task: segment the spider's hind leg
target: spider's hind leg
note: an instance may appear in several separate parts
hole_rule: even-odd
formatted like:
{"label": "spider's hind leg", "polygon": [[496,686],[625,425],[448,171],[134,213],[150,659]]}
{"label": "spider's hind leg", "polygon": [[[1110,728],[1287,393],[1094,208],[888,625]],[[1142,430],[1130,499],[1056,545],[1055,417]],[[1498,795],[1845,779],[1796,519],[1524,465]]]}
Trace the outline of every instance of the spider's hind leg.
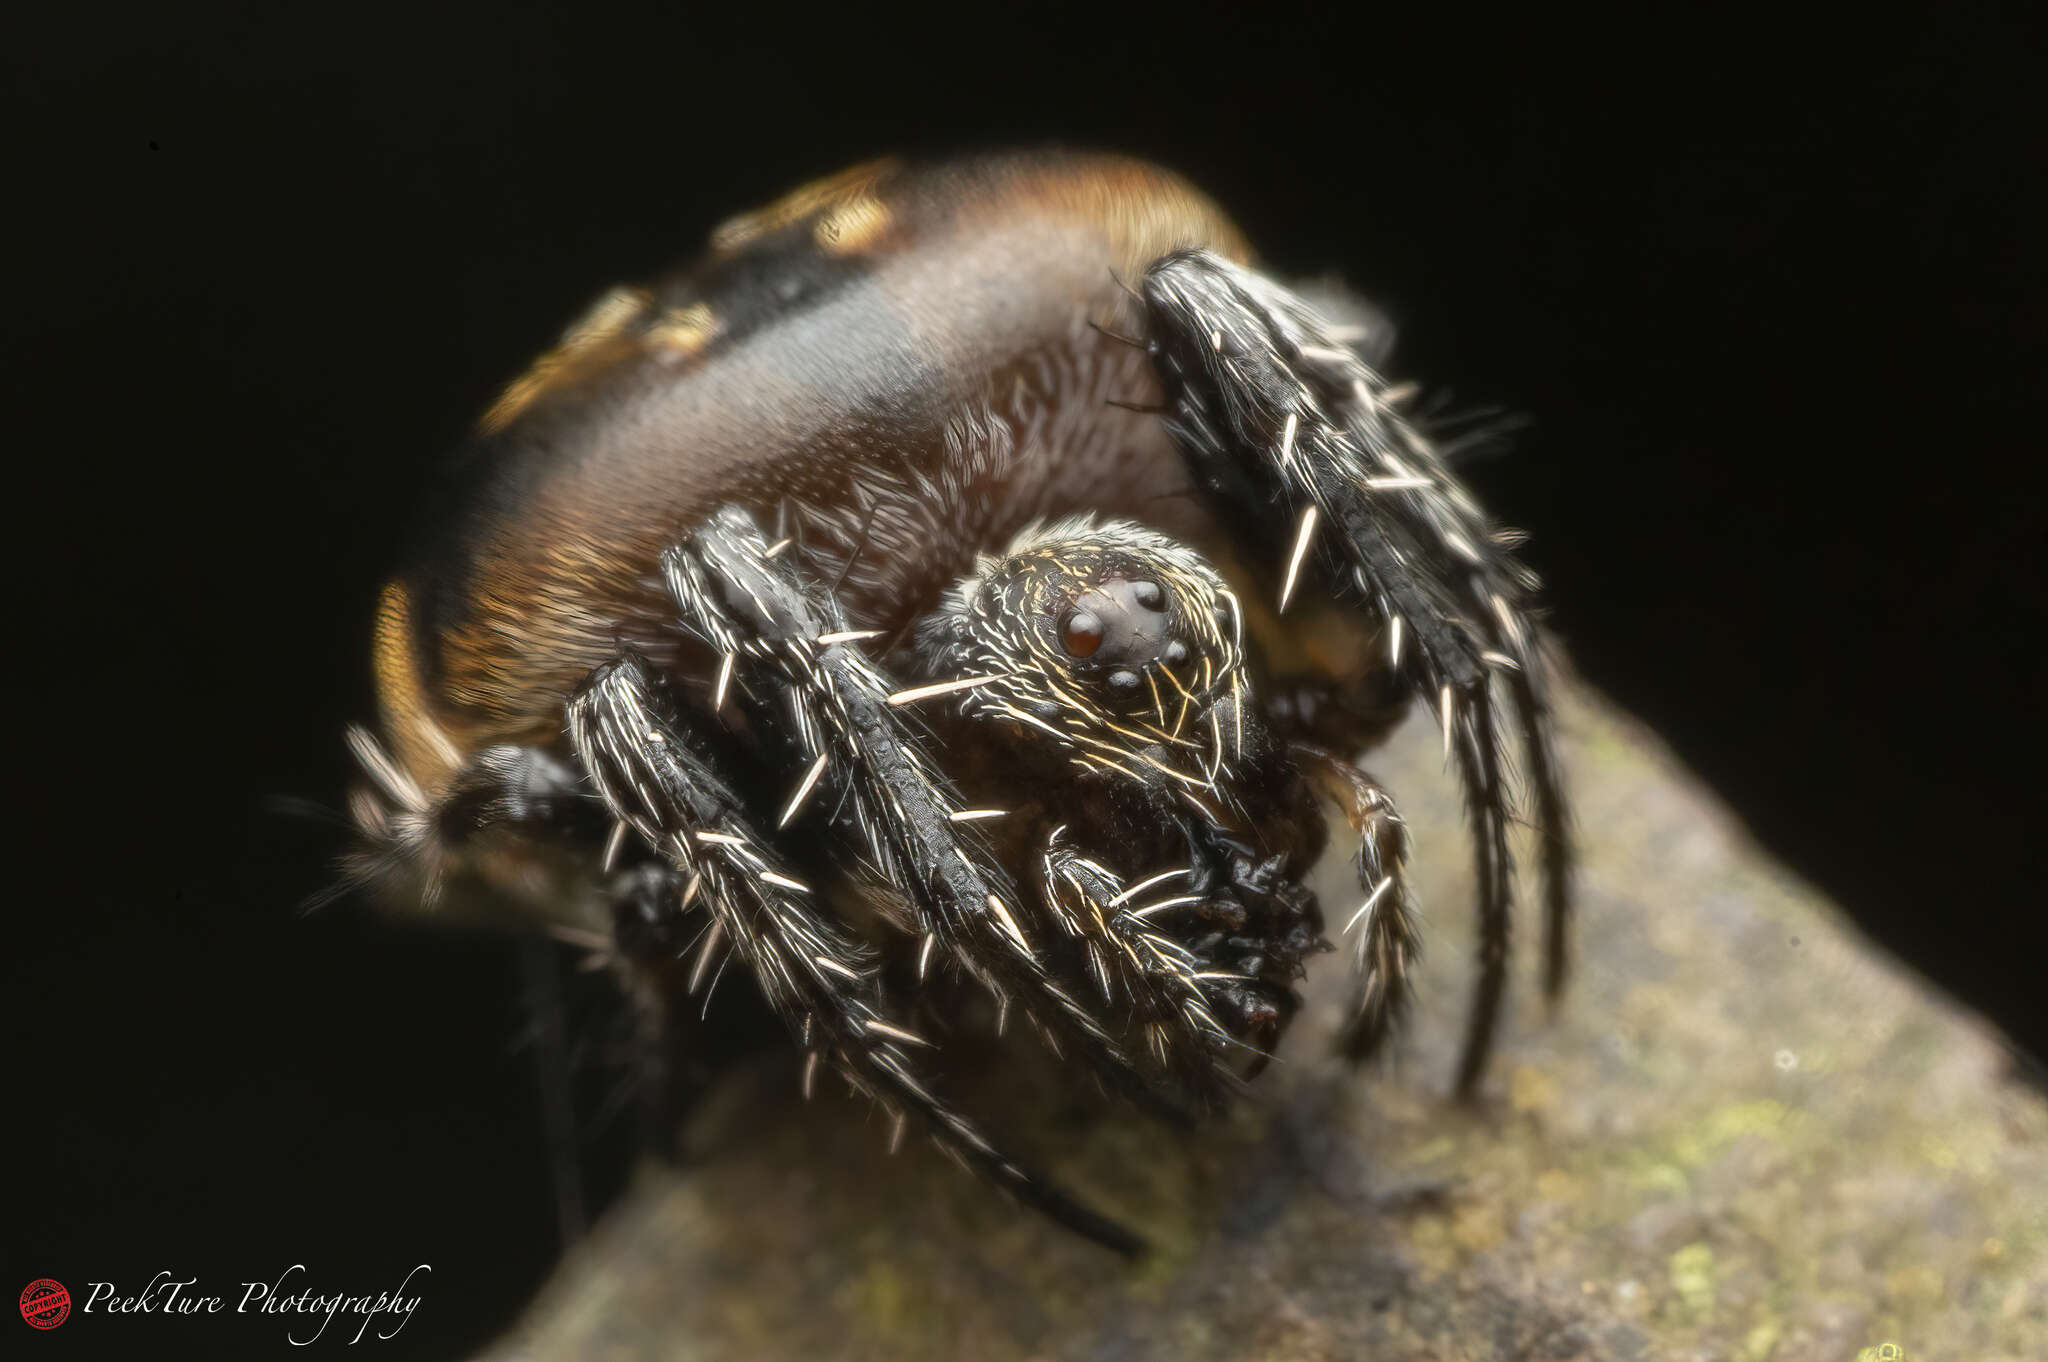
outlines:
{"label": "spider's hind leg", "polygon": [[1151,351],[1166,398],[1168,426],[1199,480],[1269,549],[1286,544],[1279,598],[1282,611],[1299,586],[1314,581],[1375,611],[1387,621],[1388,663],[1404,684],[1432,699],[1464,788],[1479,885],[1480,967],[1456,1084],[1472,1091],[1485,1067],[1505,988],[1511,884],[1508,826],[1514,812],[1499,704],[1504,696],[1522,731],[1534,816],[1542,851],[1547,987],[1554,996],[1565,974],[1570,859],[1562,784],[1552,748],[1541,651],[1527,604],[1535,586],[1429,440],[1402,418],[1382,378],[1299,296],[1274,281],[1196,249],[1166,256],[1148,268],[1141,288]]}
{"label": "spider's hind leg", "polygon": [[809,1053],[806,1081],[822,1058],[894,1114],[919,1117],[944,1151],[1066,1227],[1122,1253],[1135,1254],[1143,1246],[1130,1232],[1075,1201],[1016,1160],[934,1094],[911,1062],[907,1048],[931,1043],[888,1018],[882,1002],[877,952],[830,916],[753,822],[737,794],[659,705],[646,664],[631,655],[594,670],[569,703],[571,743],[608,807],[642,836],[683,879],[679,909],[701,904]]}

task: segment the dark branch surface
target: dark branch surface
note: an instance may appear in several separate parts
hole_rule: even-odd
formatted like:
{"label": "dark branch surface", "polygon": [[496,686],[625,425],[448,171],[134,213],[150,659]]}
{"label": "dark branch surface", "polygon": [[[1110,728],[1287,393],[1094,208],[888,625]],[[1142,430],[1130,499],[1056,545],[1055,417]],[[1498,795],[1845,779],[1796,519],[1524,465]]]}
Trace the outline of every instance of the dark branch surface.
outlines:
{"label": "dark branch surface", "polygon": [[[1847,1359],[1889,1341],[1915,1356],[2048,1357],[2048,1105],[2008,1077],[2002,1050],[1985,1029],[1873,954],[1830,907],[1760,854],[1642,730],[1579,694],[1559,710],[1585,856],[1581,957],[1562,1015],[1546,1024],[1534,951],[1519,952],[1502,1048],[1478,1109],[1446,1101],[1465,990],[1470,872],[1436,732],[1415,723],[1374,764],[1408,813],[1427,941],[1417,1013],[1394,1070],[1361,1078],[1328,1056],[1347,986],[1339,958],[1322,961],[1306,1012],[1244,1109],[1189,1139],[1085,1104],[1028,1043],[1006,1067],[985,1056],[971,1098],[1081,1193],[1142,1229],[1160,1249],[1134,1267],[1011,1206],[921,1145],[886,1156],[886,1123],[835,1091],[801,1103],[794,1060],[736,1075],[689,1132],[696,1159],[680,1171],[650,1172],[582,1244],[493,1359],[804,1358],[1635,1358]],[[1321,880],[1335,924],[1348,918],[1351,869],[1333,857]]]}

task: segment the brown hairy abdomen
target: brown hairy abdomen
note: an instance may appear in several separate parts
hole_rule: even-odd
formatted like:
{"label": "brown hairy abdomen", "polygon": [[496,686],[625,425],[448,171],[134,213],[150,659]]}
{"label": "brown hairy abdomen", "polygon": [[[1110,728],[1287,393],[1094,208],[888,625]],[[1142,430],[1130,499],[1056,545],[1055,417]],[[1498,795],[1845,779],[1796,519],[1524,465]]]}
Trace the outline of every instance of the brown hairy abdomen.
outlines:
{"label": "brown hairy abdomen", "polygon": [[[1154,396],[1145,355],[1089,328],[1135,329],[1127,297],[1112,277],[1176,246],[1237,238],[1208,202],[1155,169],[1107,158],[1024,157],[880,178],[867,190],[887,212],[841,215],[864,233],[860,250],[820,264],[810,241],[832,200],[650,292],[616,294],[602,327],[602,366],[566,365],[468,455],[469,483],[440,545],[409,576],[421,684],[435,718],[459,748],[557,739],[563,700],[584,673],[628,643],[680,664],[656,572],[660,552],[722,502],[748,504],[826,581],[837,581],[857,626],[896,630],[930,605],[941,588],[1032,520],[1083,510],[1123,513],[1187,534],[1199,519],[1156,419],[1107,406],[1109,398],[1144,404]],[[813,291],[798,308],[766,317],[752,311],[782,273]],[[685,317],[692,345],[672,342]]]}

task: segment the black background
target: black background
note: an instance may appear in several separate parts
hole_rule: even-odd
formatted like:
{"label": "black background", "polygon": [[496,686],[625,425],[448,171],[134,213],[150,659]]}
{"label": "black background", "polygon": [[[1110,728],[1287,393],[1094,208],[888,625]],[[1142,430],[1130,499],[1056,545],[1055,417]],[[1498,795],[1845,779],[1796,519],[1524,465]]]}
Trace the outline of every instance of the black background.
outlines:
{"label": "black background", "polygon": [[[687,255],[718,218],[873,153],[1056,141],[1150,154],[1203,182],[1286,270],[1338,269],[1403,323],[1397,370],[1532,418],[1515,454],[1469,474],[1502,520],[1529,528],[1561,632],[1589,679],[1653,722],[1774,849],[1850,908],[1872,934],[2043,1049],[2039,714],[2027,652],[2041,621],[2042,106],[2031,94],[2042,34],[1993,5],[1827,21],[1717,9],[1694,20],[1370,10],[1350,16],[996,12],[634,12],[256,7],[11,19],[7,43],[7,375],[14,577],[15,897],[4,974],[15,1093],[6,1288],[40,1275],[137,1289],[160,1267],[226,1292],[303,1260],[314,1285],[377,1290],[430,1261],[432,1287],[394,1351],[439,1357],[487,1338],[541,1279],[557,1240],[517,954],[495,942],[389,930],[348,904],[307,918],[294,907],[326,881],[336,830],[276,810],[281,795],[338,804],[344,722],[368,714],[368,610],[438,457],[504,379],[600,288]],[[274,1323],[86,1319],[35,1343],[80,1352],[110,1340],[271,1351]],[[615,1126],[583,1138],[595,1196],[616,1185],[625,1141]]]}

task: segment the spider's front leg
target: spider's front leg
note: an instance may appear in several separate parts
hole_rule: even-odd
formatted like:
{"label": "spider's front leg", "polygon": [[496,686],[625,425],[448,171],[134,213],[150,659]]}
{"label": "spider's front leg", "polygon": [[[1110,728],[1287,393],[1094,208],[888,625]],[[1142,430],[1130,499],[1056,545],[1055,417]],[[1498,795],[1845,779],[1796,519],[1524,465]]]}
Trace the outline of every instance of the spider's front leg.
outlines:
{"label": "spider's front leg", "polygon": [[1229,1025],[1218,1014],[1217,1001],[1237,1002],[1221,990],[1250,982],[1203,969],[1201,960],[1160,926],[1167,914],[1195,912],[1209,899],[1204,893],[1182,893],[1193,871],[1180,867],[1131,883],[1075,845],[1065,825],[1052,829],[1039,856],[1038,893],[1048,917],[1059,925],[1081,956],[1106,1005],[1127,999],[1137,1014],[1157,1064],[1206,1109],[1220,1110],[1235,1083],[1226,1067],[1227,1049],[1237,1044]]}
{"label": "spider's front leg", "polygon": [[1099,1020],[1055,978],[1021,919],[1019,892],[989,850],[906,714],[906,706],[926,696],[952,694],[979,682],[974,678],[896,691],[857,645],[869,635],[849,630],[837,600],[780,563],[748,513],[726,507],[700,532],[662,558],[665,581],[687,625],[723,657],[722,676],[744,671],[755,716],[783,735],[797,780],[778,821],[791,823],[822,786],[842,799],[838,821],[853,831],[864,854],[909,904],[930,949],[943,948],[1004,1002],[1014,998],[1054,1044],[1071,1046],[1111,1087],[1170,1120],[1185,1125],[1187,1115],[1156,1092]]}
{"label": "spider's front leg", "polygon": [[1405,874],[1410,839],[1389,795],[1368,775],[1337,753],[1304,742],[1293,742],[1288,749],[1316,789],[1339,808],[1360,838],[1356,861],[1364,902],[1342,926],[1342,935],[1355,940],[1354,955],[1357,989],[1341,1042],[1347,1055],[1361,1061],[1376,1053],[1403,1018],[1410,1000],[1409,972],[1420,950]]}
{"label": "spider's front leg", "polygon": [[937,1098],[911,1063],[906,1048],[930,1043],[889,1018],[882,1005],[878,953],[822,910],[811,887],[794,874],[734,791],[659,703],[646,664],[630,656],[595,670],[569,703],[572,745],[609,808],[648,841],[683,878],[678,912],[702,905],[810,1054],[813,1067],[821,1056],[893,1113],[918,1115],[944,1150],[1067,1227],[1120,1252],[1133,1255],[1143,1247],[1129,1232],[1073,1200],[994,1144],[976,1126]]}
{"label": "spider's front leg", "polygon": [[1547,989],[1554,997],[1565,974],[1570,861],[1564,799],[1552,746],[1539,645],[1527,606],[1534,584],[1431,444],[1392,407],[1383,380],[1301,299],[1283,286],[1201,250],[1167,255],[1148,269],[1141,288],[1151,350],[1166,399],[1169,427],[1199,480],[1268,546],[1287,545],[1278,601],[1282,610],[1305,580],[1327,581],[1386,620],[1386,663],[1403,683],[1434,698],[1448,756],[1456,760],[1473,829],[1479,893],[1481,962],[1457,1080],[1469,1092],[1484,1069],[1505,986],[1511,880],[1508,826],[1512,813],[1496,688],[1504,691],[1522,730],[1543,861]]}

